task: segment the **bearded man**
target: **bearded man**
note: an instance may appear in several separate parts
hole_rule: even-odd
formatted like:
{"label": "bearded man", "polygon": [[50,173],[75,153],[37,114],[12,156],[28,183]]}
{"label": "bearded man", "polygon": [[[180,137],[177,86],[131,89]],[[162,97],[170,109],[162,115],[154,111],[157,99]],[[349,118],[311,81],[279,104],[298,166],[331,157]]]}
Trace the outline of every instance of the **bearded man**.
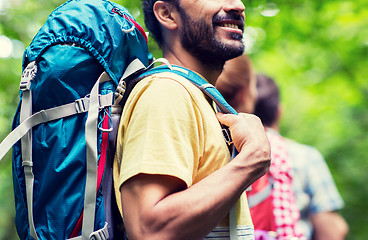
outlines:
{"label": "bearded man", "polygon": [[[126,103],[119,128],[116,157],[114,163],[114,184],[120,210],[122,214],[128,239],[219,239],[229,238],[229,210],[236,204],[237,238],[242,239],[253,239],[253,228],[244,190],[267,171],[270,163],[270,149],[264,129],[259,119],[253,115],[243,114],[237,115],[216,113],[212,103],[200,90],[186,79],[169,72],[154,74],[146,77],[135,86]],[[242,54],[244,49],[242,39],[244,24],[244,4],[239,0],[144,0],[143,5],[146,25],[162,49],[164,57],[172,64],[192,70],[214,85],[226,61]],[[220,123],[229,127],[236,148],[239,153],[231,162],[228,146],[223,137]]]}

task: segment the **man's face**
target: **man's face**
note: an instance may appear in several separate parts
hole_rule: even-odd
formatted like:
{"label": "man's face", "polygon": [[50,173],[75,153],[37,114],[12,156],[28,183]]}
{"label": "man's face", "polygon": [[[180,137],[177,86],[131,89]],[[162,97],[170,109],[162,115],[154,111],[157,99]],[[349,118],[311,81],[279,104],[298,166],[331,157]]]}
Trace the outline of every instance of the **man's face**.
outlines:
{"label": "man's face", "polygon": [[183,47],[205,64],[217,69],[222,67],[226,60],[242,55],[244,48],[242,39],[244,26],[244,6],[240,0],[181,0],[178,9],[181,15],[182,22],[182,26],[180,34],[181,43]]}

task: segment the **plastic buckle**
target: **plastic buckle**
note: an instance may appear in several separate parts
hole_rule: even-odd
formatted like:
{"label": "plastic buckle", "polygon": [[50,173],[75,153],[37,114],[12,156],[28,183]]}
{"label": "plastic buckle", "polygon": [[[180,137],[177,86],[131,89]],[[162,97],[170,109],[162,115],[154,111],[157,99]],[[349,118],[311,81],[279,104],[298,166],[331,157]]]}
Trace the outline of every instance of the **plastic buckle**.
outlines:
{"label": "plastic buckle", "polygon": [[34,61],[30,63],[29,63],[25,69],[24,70],[22,74],[20,85],[20,90],[23,91],[30,90],[31,82],[34,78],[36,76],[37,70],[37,66]]}
{"label": "plastic buckle", "polygon": [[118,103],[122,100],[126,90],[126,82],[124,81],[120,81],[118,86],[117,87],[115,91],[114,97],[115,101],[115,104],[120,104]]}
{"label": "plastic buckle", "polygon": [[[89,103],[88,102],[88,98],[83,98],[75,100],[75,105],[77,113],[81,113],[86,112],[88,108],[88,104],[85,103]],[[87,102],[84,101],[86,101],[87,99]]]}
{"label": "plastic buckle", "polygon": [[105,226],[103,228],[96,231],[90,234],[89,239],[92,240],[105,240],[109,239],[109,235],[107,225],[108,227],[108,225],[105,221]]}
{"label": "plastic buckle", "polygon": [[227,127],[223,127],[222,130],[222,132],[224,136],[226,142],[230,145],[233,143],[232,137],[231,136],[230,131]]}
{"label": "plastic buckle", "polygon": [[22,162],[22,166],[25,167],[33,167],[33,163],[32,160],[23,160]]}

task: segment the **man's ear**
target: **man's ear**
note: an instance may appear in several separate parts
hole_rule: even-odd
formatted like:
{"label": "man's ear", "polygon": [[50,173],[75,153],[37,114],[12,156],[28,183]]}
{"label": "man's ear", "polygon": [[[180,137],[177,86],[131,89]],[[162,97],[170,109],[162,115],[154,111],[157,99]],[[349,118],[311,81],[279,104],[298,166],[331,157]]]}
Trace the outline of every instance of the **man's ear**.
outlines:
{"label": "man's ear", "polygon": [[174,6],[170,3],[163,1],[158,1],[154,4],[153,9],[154,13],[157,19],[160,23],[163,26],[168,29],[175,30],[178,26],[178,22],[177,22],[180,18],[179,14],[175,6]]}

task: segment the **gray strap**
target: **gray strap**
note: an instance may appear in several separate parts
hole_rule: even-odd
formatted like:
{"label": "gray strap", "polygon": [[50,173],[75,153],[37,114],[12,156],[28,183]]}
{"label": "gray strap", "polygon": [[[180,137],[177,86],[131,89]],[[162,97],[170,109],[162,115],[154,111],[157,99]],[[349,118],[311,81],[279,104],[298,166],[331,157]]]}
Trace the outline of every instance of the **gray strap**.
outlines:
{"label": "gray strap", "polygon": [[140,70],[146,69],[145,65],[137,58],[136,58],[129,64],[125,70],[123,75],[120,81],[123,80],[133,74]]}
{"label": "gray strap", "polygon": [[[89,98],[86,97],[81,99],[76,100],[75,102],[52,108],[46,110],[42,110],[36,113],[29,117],[25,120],[16,128],[1,142],[0,147],[0,159],[2,159],[6,153],[10,150],[13,145],[26,134],[31,129],[39,124],[55,120],[88,111],[89,105]],[[112,105],[113,97],[113,93],[110,93],[106,95],[100,95],[99,98],[100,108],[104,108]]]}
{"label": "gray strap", "polygon": [[168,61],[164,58],[160,58],[156,60],[155,60],[147,67],[137,58],[136,58],[127,66],[122,76],[116,89],[115,98],[115,105],[118,106],[121,101],[122,100],[125,93],[126,87],[126,79],[136,73],[142,70],[146,70],[151,68],[155,63],[160,62],[166,64],[171,68],[171,66]]}
{"label": "gray strap", "polygon": [[92,240],[107,240],[109,237],[108,228],[108,224],[109,223],[105,222],[105,226],[101,229],[96,231],[91,234],[89,239]]}
{"label": "gray strap", "polygon": [[236,211],[236,204],[234,204],[230,211],[229,216],[229,224],[230,240],[237,240],[238,238],[237,226]]}
{"label": "gray strap", "polygon": [[30,234],[34,239],[38,239],[37,234],[35,228],[33,217],[33,195],[34,177],[32,169],[33,165],[34,164],[30,161],[23,161],[24,172],[25,176],[26,192],[27,205],[28,213],[28,219]]}
{"label": "gray strap", "polygon": [[123,74],[123,75],[119,81],[119,83],[116,89],[115,98],[115,105],[119,105],[120,101],[122,100],[125,93],[126,87],[126,78],[127,78],[135,73],[139,72],[138,71],[146,69],[145,65],[137,58],[136,58],[128,65]]}
{"label": "gray strap", "polygon": [[[34,177],[32,169],[33,169],[32,150],[32,131],[28,130],[25,134],[21,139],[22,165],[24,168],[25,177],[26,195],[29,228],[30,234],[34,239],[38,240],[35,228],[33,214],[33,193]],[[22,92],[22,100],[20,112],[20,122],[25,121],[28,117],[32,115],[32,101],[31,86],[31,82],[34,78],[37,72],[37,66],[34,61],[27,65],[23,72],[20,84],[20,89]]]}
{"label": "gray strap", "polygon": [[126,79],[136,73],[142,70],[150,69],[155,63],[160,62],[166,64],[170,67],[172,67],[171,66],[168,61],[164,58],[160,58],[156,60],[155,60],[147,67],[137,58],[136,58],[127,66],[122,76],[116,89],[115,98],[115,105],[118,106],[121,100],[122,100],[125,93],[126,87]]}
{"label": "gray strap", "polygon": [[98,142],[97,137],[98,120],[99,106],[99,89],[100,77],[95,84],[91,91],[90,95],[90,99],[88,112],[88,116],[86,122],[85,129],[86,151],[86,183],[85,190],[84,209],[84,213],[82,225],[82,240],[88,240],[91,233],[93,232],[94,228],[96,198],[97,178],[97,163],[98,155],[97,146]]}
{"label": "gray strap", "polygon": [[254,194],[250,196],[248,194],[248,202],[249,208],[251,208],[255,206],[263,201],[269,196],[270,196],[273,188],[273,185],[271,177],[269,177],[270,184],[269,184],[263,189],[255,194]]}
{"label": "gray strap", "polygon": [[128,77],[137,72],[140,70],[147,69],[149,69],[157,63],[162,63],[166,65],[171,69],[173,68],[166,58],[160,58],[155,60],[147,67],[137,58],[136,58],[129,64],[125,70],[123,75],[119,82],[123,81]]}
{"label": "gray strap", "polygon": [[109,76],[107,72],[103,72],[100,76],[100,83],[107,82],[107,81],[111,81],[111,77]]}

